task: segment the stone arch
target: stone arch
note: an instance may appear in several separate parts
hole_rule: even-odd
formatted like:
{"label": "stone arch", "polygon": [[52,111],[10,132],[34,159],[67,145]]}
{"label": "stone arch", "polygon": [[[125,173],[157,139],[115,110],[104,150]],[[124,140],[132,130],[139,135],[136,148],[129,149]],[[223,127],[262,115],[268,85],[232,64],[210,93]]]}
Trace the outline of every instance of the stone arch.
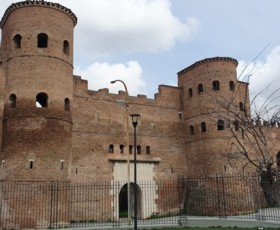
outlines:
{"label": "stone arch", "polygon": [[136,191],[137,201],[137,217],[140,218],[141,218],[141,205],[142,207],[141,201],[141,197],[142,195],[140,187],[136,184],[134,183],[130,183],[130,204],[128,204],[128,197],[127,199],[128,193],[128,183],[124,184],[120,190],[119,195],[119,218],[126,217],[128,216],[128,205],[130,205],[131,215],[132,219],[134,216],[135,191]]}

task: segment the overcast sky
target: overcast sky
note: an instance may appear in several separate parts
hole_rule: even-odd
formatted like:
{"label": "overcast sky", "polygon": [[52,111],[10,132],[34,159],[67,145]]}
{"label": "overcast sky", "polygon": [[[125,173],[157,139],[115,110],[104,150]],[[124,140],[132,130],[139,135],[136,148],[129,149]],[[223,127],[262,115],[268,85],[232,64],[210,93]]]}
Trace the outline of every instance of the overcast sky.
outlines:
{"label": "overcast sky", "polygon": [[[239,74],[247,63],[253,60],[253,64],[245,73],[252,74],[250,78],[251,92],[257,92],[270,82],[274,82],[272,86],[279,86],[280,68],[280,1],[275,0],[129,0],[53,0],[69,8],[78,16],[78,23],[75,29],[74,60],[74,73],[89,81],[89,89],[96,90],[103,88],[109,88],[112,93],[123,89],[121,84],[110,85],[110,80],[121,79],[127,83],[129,95],[146,94],[150,98],[154,98],[154,94],[158,92],[158,85],[163,84],[177,86],[177,72],[201,59],[218,56],[227,56],[239,60]],[[8,0],[0,0],[0,11],[1,17],[9,5],[18,1]]]}

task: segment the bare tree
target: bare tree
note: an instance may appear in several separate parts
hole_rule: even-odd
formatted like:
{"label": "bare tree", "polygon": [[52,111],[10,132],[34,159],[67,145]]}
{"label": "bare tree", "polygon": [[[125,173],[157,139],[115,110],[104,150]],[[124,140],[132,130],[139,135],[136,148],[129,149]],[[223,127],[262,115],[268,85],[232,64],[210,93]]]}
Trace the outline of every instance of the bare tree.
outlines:
{"label": "bare tree", "polygon": [[209,93],[211,103],[213,103],[219,107],[217,113],[211,113],[210,116],[215,121],[222,122],[221,127],[227,131],[225,135],[228,141],[228,146],[227,150],[221,150],[222,157],[228,161],[234,168],[240,168],[240,173],[244,174],[248,168],[253,169],[260,173],[265,173],[267,176],[269,181],[272,182],[273,177],[275,174],[277,162],[277,155],[280,145],[279,140],[280,126],[280,106],[279,102],[280,94],[280,87],[273,91],[269,90],[275,83],[278,79],[270,83],[254,96],[250,102],[249,96],[249,89],[248,85],[253,71],[249,71],[243,79],[248,79],[245,81],[238,81],[235,90],[231,97],[220,95],[218,98]]}

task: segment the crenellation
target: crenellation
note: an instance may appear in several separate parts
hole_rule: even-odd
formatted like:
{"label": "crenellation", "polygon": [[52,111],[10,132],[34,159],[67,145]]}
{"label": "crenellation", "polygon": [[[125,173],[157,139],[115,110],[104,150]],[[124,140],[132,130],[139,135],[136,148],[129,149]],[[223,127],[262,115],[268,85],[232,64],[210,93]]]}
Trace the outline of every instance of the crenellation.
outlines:
{"label": "crenellation", "polygon": [[109,94],[109,89],[107,88],[102,88],[104,89],[99,89],[98,92],[100,92],[102,94]]}
{"label": "crenellation", "polygon": [[214,57],[212,58],[207,58],[196,62],[190,66],[182,70],[177,73],[178,75],[179,76],[184,73],[196,68],[198,66],[202,64],[214,62],[219,61],[217,62],[223,61],[228,62],[232,62],[237,68],[238,63],[239,62],[235,59],[228,57]]}
{"label": "crenellation", "polygon": [[179,87],[170,86],[164,85],[159,85],[158,93],[156,94],[155,95],[155,101],[163,106],[170,106],[170,107],[179,109],[183,107],[182,106],[180,99],[182,92],[183,89]]}
{"label": "crenellation", "polygon": [[11,4],[11,6],[6,10],[2,19],[0,22],[0,28],[4,28],[3,27],[10,14],[15,10],[19,8],[26,7],[34,6],[35,5],[37,6],[48,7],[59,10],[60,11],[70,16],[74,24],[74,27],[77,23],[78,19],[76,16],[69,8],[65,7],[58,3],[49,2],[33,0],[29,0],[27,1],[23,1]]}
{"label": "crenellation", "polygon": [[138,93],[137,98],[146,99],[147,99],[147,95],[139,94]]}
{"label": "crenellation", "polygon": [[122,90],[119,90],[118,93],[120,95],[124,95],[125,97],[126,93],[126,92]]}

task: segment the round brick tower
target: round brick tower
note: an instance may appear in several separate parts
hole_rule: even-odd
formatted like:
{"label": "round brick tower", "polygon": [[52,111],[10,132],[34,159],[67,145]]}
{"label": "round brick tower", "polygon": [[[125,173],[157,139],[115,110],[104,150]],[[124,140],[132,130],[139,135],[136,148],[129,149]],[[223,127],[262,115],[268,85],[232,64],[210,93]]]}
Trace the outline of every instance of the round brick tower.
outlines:
{"label": "round brick tower", "polygon": [[1,161],[1,180],[64,181],[68,179],[71,160],[72,136],[71,102],[73,98],[73,31],[78,19],[69,9],[56,3],[46,2],[42,0],[29,0],[12,4],[6,11],[0,23],[2,31],[2,40],[1,51],[4,58],[2,63],[5,75],[3,130]]}
{"label": "round brick tower", "polygon": [[188,162],[187,169],[187,174],[206,174],[232,172],[232,168],[222,156],[224,153],[228,152],[229,137],[230,133],[226,131],[227,117],[226,105],[230,103],[235,105],[237,110],[240,102],[244,104],[244,100],[248,100],[247,93],[247,85],[237,80],[236,68],[238,64],[237,60],[226,57],[216,57],[202,60],[197,62],[178,73],[178,85],[184,89],[183,101],[184,109],[184,117],[187,135],[186,145],[187,161]]}

